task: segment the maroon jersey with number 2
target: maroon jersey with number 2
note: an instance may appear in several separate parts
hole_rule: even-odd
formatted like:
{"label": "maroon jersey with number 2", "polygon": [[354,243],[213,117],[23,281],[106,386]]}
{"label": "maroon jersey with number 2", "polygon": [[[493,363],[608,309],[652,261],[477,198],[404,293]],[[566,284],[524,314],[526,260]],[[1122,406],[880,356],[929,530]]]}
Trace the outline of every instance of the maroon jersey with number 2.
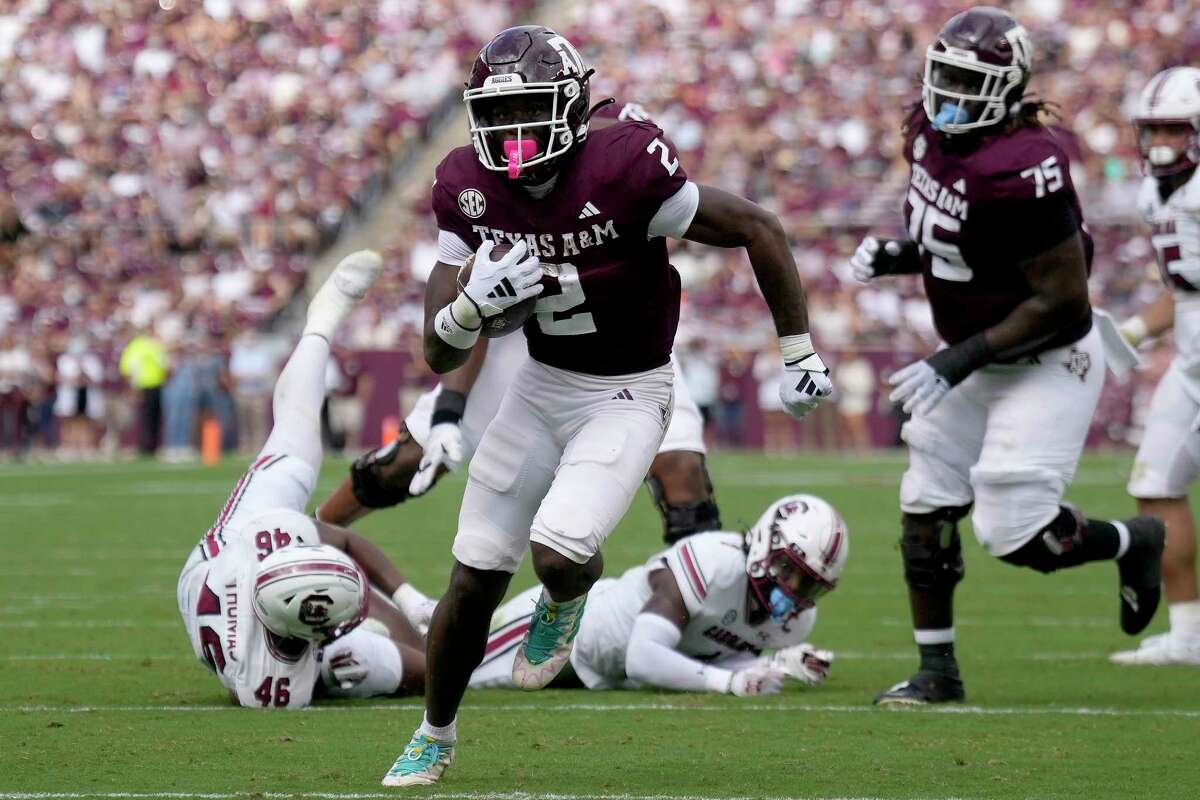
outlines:
{"label": "maroon jersey with number 2", "polygon": [[431,200],[439,229],[456,235],[474,250],[485,240],[513,244],[523,239],[543,264],[545,288],[525,329],[531,358],[550,366],[594,375],[619,375],[645,371],[667,364],[678,322],[680,279],[669,263],[664,238],[648,238],[648,224],[664,202],[683,188],[687,179],[672,144],[655,124],[643,121],[624,121],[592,132],[560,172],[552,191],[537,199],[503,173],[484,169],[471,146],[454,149],[438,167]]}
{"label": "maroon jersey with number 2", "polygon": [[[904,206],[904,217],[909,237],[921,247],[924,283],[938,333],[948,344],[955,344],[998,323],[1033,294],[1019,264],[1082,231],[1090,269],[1091,241],[1084,228],[1082,212],[1070,177],[1068,156],[1060,134],[1041,126],[1024,126],[985,138],[975,147],[965,147],[935,131],[922,112],[916,112],[904,147],[912,171]],[[1072,343],[1090,331],[1090,316],[1037,349],[1044,350]]]}

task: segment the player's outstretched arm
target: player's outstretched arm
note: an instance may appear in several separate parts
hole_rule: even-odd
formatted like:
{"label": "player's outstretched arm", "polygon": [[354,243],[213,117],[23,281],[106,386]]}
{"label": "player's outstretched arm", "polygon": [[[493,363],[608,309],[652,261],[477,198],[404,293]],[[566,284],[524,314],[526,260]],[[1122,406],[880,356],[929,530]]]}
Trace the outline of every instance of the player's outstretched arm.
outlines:
{"label": "player's outstretched arm", "polygon": [[1136,346],[1146,339],[1160,336],[1174,326],[1174,293],[1169,289],[1165,289],[1159,296],[1136,315],[1123,322],[1119,327],[1120,332],[1131,345]]}
{"label": "player's outstretched arm", "polygon": [[809,333],[807,302],[787,237],[777,216],[756,204],[715,187],[700,185],[697,209],[683,239],[725,248],[745,247],[758,284],[773,317],[784,362],[785,379],[781,383],[780,395],[784,406],[794,417],[801,418],[834,392],[827,369],[813,347]]}
{"label": "player's outstretched arm", "polygon": [[430,489],[442,473],[455,471],[461,466],[464,459],[464,448],[461,421],[466,409],[468,396],[482,368],[486,354],[488,340],[482,338],[477,341],[466,362],[460,367],[446,374],[441,381],[441,390],[435,402],[429,426],[429,434],[423,448],[418,467],[407,488],[409,496],[420,496]]}
{"label": "player's outstretched arm", "polygon": [[712,186],[699,185],[699,200],[695,215],[683,238],[704,244],[726,248],[745,248],[780,337],[807,333],[809,329],[806,298],[785,232],[777,216],[751,201]]}
{"label": "player's outstretched arm", "polygon": [[413,624],[427,624],[436,603],[411,585],[395,565],[378,546],[368,539],[347,529],[325,523],[316,521],[322,542],[341,549],[353,558],[363,570],[371,585],[387,594]]}
{"label": "player's outstretched arm", "polygon": [[782,688],[784,672],[778,668],[757,664],[747,669],[735,671],[707,665],[676,650],[690,617],[676,581],[670,570],[663,568],[651,572],[648,577],[652,594],[635,621],[626,652],[626,676],[639,683],[677,691],[702,691],[734,694],[740,696],[778,693]]}

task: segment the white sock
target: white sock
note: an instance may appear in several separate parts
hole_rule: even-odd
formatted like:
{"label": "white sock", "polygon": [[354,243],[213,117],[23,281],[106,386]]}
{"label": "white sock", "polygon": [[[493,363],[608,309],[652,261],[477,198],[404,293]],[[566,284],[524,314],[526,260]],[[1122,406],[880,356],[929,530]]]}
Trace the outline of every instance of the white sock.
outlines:
{"label": "white sock", "polygon": [[1119,544],[1115,559],[1120,559],[1126,554],[1130,546],[1130,533],[1124,522],[1112,519],[1111,523],[1118,532],[1119,540]]}
{"label": "white sock", "polygon": [[378,254],[367,249],[353,253],[341,260],[314,295],[309,304],[304,334],[315,333],[330,341],[341,324],[348,316],[358,301],[365,295],[380,273],[383,264]]}
{"label": "white sock", "polygon": [[583,600],[587,597],[587,592],[577,597],[569,600],[559,601],[555,601],[550,595],[548,591],[543,586],[542,598],[549,606],[557,609],[566,607],[569,609]]}
{"label": "white sock", "polygon": [[418,733],[428,736],[442,742],[452,743],[456,742],[456,718],[445,726],[434,726],[428,720],[427,715],[425,715],[421,724],[418,729]]}
{"label": "white sock", "polygon": [[1200,600],[1194,600],[1168,604],[1168,611],[1171,634],[1185,638],[1194,639],[1200,639]]}
{"label": "white sock", "polygon": [[320,410],[324,400],[324,376],[330,351],[329,340],[319,335],[306,335],[300,339],[276,381],[273,396],[274,426],[261,454],[286,454],[305,462],[319,474],[323,454],[320,429]]}
{"label": "white sock", "polygon": [[952,627],[944,629],[914,629],[914,637],[916,644],[921,645],[944,644],[955,642],[955,628]]}

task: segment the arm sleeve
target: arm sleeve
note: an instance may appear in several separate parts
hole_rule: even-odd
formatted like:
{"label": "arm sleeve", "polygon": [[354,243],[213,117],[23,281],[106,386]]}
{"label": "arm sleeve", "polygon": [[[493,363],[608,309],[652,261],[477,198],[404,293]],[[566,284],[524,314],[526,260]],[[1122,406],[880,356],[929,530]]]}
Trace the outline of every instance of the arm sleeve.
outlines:
{"label": "arm sleeve", "polygon": [[474,252],[468,243],[457,234],[447,230],[438,230],[438,261],[449,265],[461,267]]}
{"label": "arm sleeve", "polygon": [[673,195],[664,201],[650,221],[646,238],[666,237],[681,239],[689,228],[698,208],[699,190],[695,182],[688,181]]}
{"label": "arm sleeve", "polygon": [[653,613],[641,613],[635,620],[626,651],[625,669],[628,677],[640,683],[677,691],[705,691],[723,693],[728,691],[733,673],[729,670],[705,665],[680,653],[675,649],[682,637],[682,632],[665,618]]}

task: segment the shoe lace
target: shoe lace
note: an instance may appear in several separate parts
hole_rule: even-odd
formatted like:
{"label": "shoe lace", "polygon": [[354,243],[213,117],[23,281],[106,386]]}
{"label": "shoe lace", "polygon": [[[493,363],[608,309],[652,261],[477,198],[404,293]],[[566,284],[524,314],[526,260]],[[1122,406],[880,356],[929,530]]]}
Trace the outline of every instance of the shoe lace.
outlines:
{"label": "shoe lace", "polygon": [[539,598],[535,607],[526,648],[526,657],[537,664],[549,658],[553,651],[559,644],[571,641],[575,632],[574,623],[578,619],[580,608],[563,609],[564,604],[557,604],[557,608],[552,608],[543,598]]}
{"label": "shoe lace", "polygon": [[432,738],[425,736],[414,736],[394,765],[391,772],[400,773],[419,771],[438,761],[442,745]]}

